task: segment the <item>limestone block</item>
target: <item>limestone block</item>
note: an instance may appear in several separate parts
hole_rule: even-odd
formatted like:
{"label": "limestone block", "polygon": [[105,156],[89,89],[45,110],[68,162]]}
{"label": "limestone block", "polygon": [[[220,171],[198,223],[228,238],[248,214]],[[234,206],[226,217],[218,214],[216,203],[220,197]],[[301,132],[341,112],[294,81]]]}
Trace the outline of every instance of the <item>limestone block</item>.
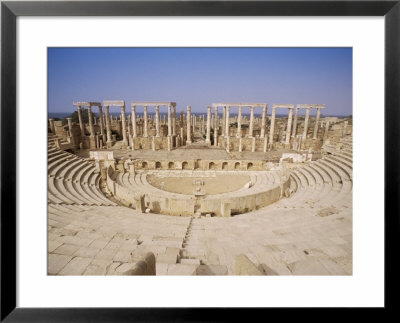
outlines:
{"label": "limestone block", "polygon": [[174,264],[176,263],[178,258],[177,255],[178,254],[160,254],[158,255],[157,256],[157,263],[161,263]]}
{"label": "limestone block", "polygon": [[230,217],[231,215],[231,203],[227,202],[222,202],[221,205],[220,212],[222,217]]}
{"label": "limestone block", "polygon": [[146,252],[148,253],[134,253],[132,256],[132,260],[133,262],[137,261],[135,267],[127,272],[123,273],[123,275],[156,275],[156,259],[154,253],[150,252]]}
{"label": "limestone block", "polygon": [[198,265],[177,264],[170,264],[168,267],[168,275],[179,275],[183,276],[192,275],[196,275],[196,272]]}
{"label": "limestone block", "polygon": [[262,275],[262,272],[257,268],[253,262],[251,262],[249,258],[243,254],[236,256],[235,271],[235,275]]}
{"label": "limestone block", "polygon": [[146,209],[145,202],[145,196],[144,194],[140,194],[135,196],[135,207],[138,212],[145,213]]}

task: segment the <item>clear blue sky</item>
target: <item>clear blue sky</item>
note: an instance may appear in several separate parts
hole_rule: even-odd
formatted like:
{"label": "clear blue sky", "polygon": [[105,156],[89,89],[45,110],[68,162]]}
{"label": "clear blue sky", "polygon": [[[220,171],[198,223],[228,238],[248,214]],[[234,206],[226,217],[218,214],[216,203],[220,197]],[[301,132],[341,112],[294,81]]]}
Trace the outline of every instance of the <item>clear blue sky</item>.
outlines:
{"label": "clear blue sky", "polygon": [[48,80],[49,112],[74,112],[72,101],[125,100],[128,113],[131,101],[177,101],[177,111],[185,110],[187,105],[191,105],[194,112],[205,112],[207,106],[214,102],[266,102],[270,106],[275,103],[294,104],[318,103],[326,104],[325,115],[352,115],[352,48],[346,48],[48,48]]}

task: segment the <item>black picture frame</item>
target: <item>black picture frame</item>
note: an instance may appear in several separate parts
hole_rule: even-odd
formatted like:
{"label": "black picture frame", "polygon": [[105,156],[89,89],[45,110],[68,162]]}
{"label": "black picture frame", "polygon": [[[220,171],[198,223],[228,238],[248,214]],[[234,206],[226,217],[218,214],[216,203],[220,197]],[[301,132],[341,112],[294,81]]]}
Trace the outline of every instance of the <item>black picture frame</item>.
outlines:
{"label": "black picture frame", "polygon": [[[399,233],[399,188],[400,174],[399,170],[400,78],[400,0],[360,1],[274,1],[262,0],[260,1],[79,1],[66,2],[54,1],[2,1],[1,6],[1,321],[12,322],[83,322],[88,321],[107,322],[150,321],[156,322],[165,321],[235,321],[239,319],[238,311],[246,311],[242,309],[215,308],[211,309],[155,308],[57,308],[16,308],[17,291],[16,272],[16,188],[16,136],[17,132],[16,115],[16,19],[20,16],[384,16],[385,20],[385,213],[385,309],[396,309],[396,296],[389,291],[399,285],[398,274],[394,272],[397,268],[393,262],[398,259]],[[247,309],[246,316],[256,318],[256,309]]]}

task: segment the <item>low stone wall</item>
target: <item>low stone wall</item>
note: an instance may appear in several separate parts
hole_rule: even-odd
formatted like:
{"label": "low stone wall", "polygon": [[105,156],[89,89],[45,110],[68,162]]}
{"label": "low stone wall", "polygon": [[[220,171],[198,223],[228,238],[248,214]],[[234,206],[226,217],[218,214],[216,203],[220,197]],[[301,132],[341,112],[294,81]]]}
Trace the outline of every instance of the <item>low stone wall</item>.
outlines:
{"label": "low stone wall", "polygon": [[284,195],[286,190],[290,187],[290,176],[279,185],[275,187],[266,189],[265,191],[259,189],[253,192],[242,191],[239,195],[234,192],[230,194],[207,195],[202,197],[196,197],[191,195],[168,193],[170,192],[160,192],[158,195],[157,192],[133,191],[119,184],[114,179],[114,170],[110,165],[107,170],[107,185],[111,193],[123,204],[129,207],[136,208],[135,201],[140,194],[145,195],[145,203],[152,213],[163,214],[178,216],[192,216],[195,212],[195,207],[199,213],[209,213],[218,216],[227,216],[223,210],[223,205],[229,205],[229,216],[232,215],[245,213],[259,209],[277,201]]}
{"label": "low stone wall", "polygon": [[232,192],[232,197],[221,198],[217,196],[213,197],[213,195],[207,196],[203,199],[200,199],[200,213],[212,213],[218,216],[224,216],[221,211],[221,203],[230,203],[231,215],[247,213],[269,205],[279,200],[283,196],[286,189],[290,187],[290,176],[289,178],[278,186],[264,191],[260,191],[248,194],[243,192],[243,195],[235,196],[235,192]]}
{"label": "low stone wall", "polygon": [[165,196],[154,194],[146,194],[145,192],[133,191],[119,184],[113,179],[114,174],[114,170],[110,165],[107,170],[107,185],[111,193],[123,204],[128,207],[137,208],[134,202],[136,197],[141,194],[145,194],[145,200],[146,206],[150,209],[152,213],[173,215],[178,216],[192,216],[194,212],[195,198],[188,196],[177,197],[175,198],[167,192],[165,192]]}

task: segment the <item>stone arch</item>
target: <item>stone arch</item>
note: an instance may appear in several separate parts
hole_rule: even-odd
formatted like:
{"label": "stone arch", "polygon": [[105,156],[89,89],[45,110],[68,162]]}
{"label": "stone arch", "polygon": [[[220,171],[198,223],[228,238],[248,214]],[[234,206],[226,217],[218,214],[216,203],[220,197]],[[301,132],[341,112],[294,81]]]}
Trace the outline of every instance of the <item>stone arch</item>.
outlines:
{"label": "stone arch", "polygon": [[222,165],[222,169],[224,170],[228,169],[228,162],[223,162]]}
{"label": "stone arch", "polygon": [[253,168],[253,162],[252,164],[251,162],[247,164],[247,168],[248,170]]}
{"label": "stone arch", "polygon": [[168,165],[168,169],[173,169],[175,165],[174,166],[174,162],[169,162]]}
{"label": "stone arch", "polygon": [[142,162],[142,168],[144,169],[148,167],[148,166],[147,162]]}
{"label": "stone arch", "polygon": [[214,162],[210,162],[209,165],[209,169],[215,169],[215,163]]}
{"label": "stone arch", "polygon": [[236,162],[234,166],[234,169],[240,169],[240,162]]}
{"label": "stone arch", "polygon": [[157,161],[155,164],[155,168],[158,169],[162,168],[161,167],[161,162]]}
{"label": "stone arch", "polygon": [[182,169],[189,169],[189,166],[187,161],[184,161],[182,164]]}

